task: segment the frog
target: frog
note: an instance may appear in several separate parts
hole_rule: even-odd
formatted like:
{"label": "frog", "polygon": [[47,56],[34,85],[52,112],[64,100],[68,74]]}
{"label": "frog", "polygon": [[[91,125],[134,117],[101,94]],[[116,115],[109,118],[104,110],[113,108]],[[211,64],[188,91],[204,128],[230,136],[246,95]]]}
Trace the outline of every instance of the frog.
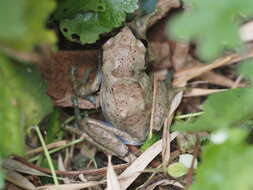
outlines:
{"label": "frog", "polygon": [[[147,49],[140,39],[137,39],[128,26],[125,26],[117,35],[109,39],[102,47],[102,68],[99,76],[101,81],[99,95],[101,109],[106,122],[93,119],[89,117],[85,117],[80,120],[79,124],[83,132],[85,133],[88,140],[106,152],[110,154],[124,158],[129,152],[127,144],[134,145],[141,145],[145,140],[149,131],[152,106],[153,88],[153,80],[154,75],[150,75],[146,72],[147,66]],[[157,86],[157,90],[153,125],[155,130],[160,130],[167,115],[168,111],[168,90],[166,84],[162,81],[158,81]],[[76,88],[73,90],[79,95],[85,96],[86,94],[79,91],[83,92],[88,91],[81,88]]]}

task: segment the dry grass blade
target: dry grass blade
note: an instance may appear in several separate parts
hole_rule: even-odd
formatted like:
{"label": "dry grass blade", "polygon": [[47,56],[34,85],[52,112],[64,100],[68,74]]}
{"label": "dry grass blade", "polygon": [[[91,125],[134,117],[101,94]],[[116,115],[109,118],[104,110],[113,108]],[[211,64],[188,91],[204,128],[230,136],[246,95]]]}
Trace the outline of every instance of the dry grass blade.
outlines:
{"label": "dry grass blade", "polygon": [[107,190],[120,190],[120,185],[116,174],[112,166],[111,159],[111,155],[108,155],[108,162],[107,177]]}
{"label": "dry grass blade", "polygon": [[157,181],[157,182],[152,184],[145,189],[148,190],[154,190],[157,186],[161,185],[165,186],[163,185],[172,185],[176,186],[180,188],[184,188],[184,186],[180,183],[174,180],[169,180],[165,179],[163,180]]}
{"label": "dry grass blade", "polygon": [[166,15],[170,9],[179,7],[180,5],[180,1],[178,0],[158,0],[157,5],[156,3],[156,8],[157,12],[151,17],[148,24],[148,28],[149,28],[154,25],[157,21],[166,16]]}
{"label": "dry grass blade", "polygon": [[233,88],[242,87],[240,86],[245,86],[245,84],[240,82],[243,80],[243,76],[241,75],[239,75],[235,81],[232,87]]}
{"label": "dry grass blade", "polygon": [[[162,140],[160,140],[154,144],[150,147],[143,153],[123,172],[121,174],[119,177],[120,187],[121,190],[124,190],[128,188],[132,183],[141,173],[146,167],[162,150]],[[171,141],[175,139],[178,133],[177,132],[173,132],[175,133],[172,133],[170,139]]]}
{"label": "dry grass blade", "polygon": [[178,93],[177,93],[173,99],[171,103],[169,113],[164,123],[163,133],[162,144],[162,156],[163,160],[162,164],[164,169],[166,168],[169,162],[170,156],[170,146],[171,138],[169,132],[169,128],[173,119],[174,113],[178,107],[181,102],[183,96],[183,92],[182,91]]}
{"label": "dry grass blade", "polygon": [[[46,146],[48,150],[54,148],[55,148],[66,145],[67,143],[67,141],[65,140],[61,140],[63,141],[60,141],[49,144]],[[29,156],[27,157],[34,155],[32,154],[36,154],[39,153],[43,151],[43,147],[38,147],[38,148],[28,151],[26,155]]]}
{"label": "dry grass blade", "polygon": [[36,63],[40,63],[42,59],[42,56],[34,52],[31,52],[27,53],[18,51],[10,48],[3,45],[0,45],[0,51],[1,51],[8,56],[16,59],[23,62]]}
{"label": "dry grass blade", "polygon": [[[59,170],[64,171],[66,171],[63,161],[62,156],[60,155],[58,155],[58,166]],[[65,184],[70,184],[70,179],[67,177],[63,178],[64,185]]]}
{"label": "dry grass blade", "polygon": [[22,163],[18,161],[14,160],[10,158],[8,158],[3,161],[3,165],[2,165],[4,169],[15,171],[22,173],[33,175],[40,176],[45,176],[50,177],[50,176],[42,172],[37,170]]}
{"label": "dry grass blade", "polygon": [[[77,176],[81,174],[88,175],[105,175],[107,169],[105,166],[104,168],[94,169],[88,169],[77,171],[64,171],[56,170],[57,175],[70,176]],[[42,172],[49,174],[51,174],[51,171],[47,168],[43,168],[28,162],[23,158],[18,156],[14,156],[16,157],[14,158],[20,162],[21,162],[30,167]],[[113,166],[114,169],[117,170],[122,170],[126,168],[129,164],[127,162],[126,164],[122,164]]]}
{"label": "dry grass blade", "polygon": [[243,55],[235,54],[233,54],[216,59],[213,63],[207,65],[199,66],[194,67],[183,71],[177,72],[174,75],[173,85],[176,86],[182,87],[183,86],[190,80],[207,72],[219,67],[233,63],[243,60],[248,58],[253,57],[253,51],[251,48],[250,51]]}
{"label": "dry grass blade", "polygon": [[154,74],[153,81],[153,91],[152,106],[151,114],[150,123],[150,127],[149,138],[152,138],[152,134],[154,126],[154,117],[156,101],[157,88],[158,78],[157,80],[157,75]]}
{"label": "dry grass blade", "polygon": [[105,183],[105,181],[98,182],[92,181],[84,183],[82,183],[76,184],[78,183],[73,184],[69,184],[55,185],[41,186],[36,188],[36,190],[79,190],[85,188],[91,187],[101,184]]}
{"label": "dry grass blade", "polygon": [[216,73],[212,71],[209,72],[204,74],[200,76],[201,79],[205,81],[208,81],[208,83],[217,85],[226,87],[230,87],[231,89],[232,85],[233,87],[234,81],[230,79],[229,78],[222,75]]}
{"label": "dry grass blade", "polygon": [[206,89],[198,88],[195,88],[191,89],[191,90],[184,93],[184,97],[190,97],[205,96],[211,94],[220,92],[228,90],[229,89]]}
{"label": "dry grass blade", "polygon": [[172,117],[170,116],[169,116],[165,119],[164,124],[163,130],[162,145],[162,166],[165,171],[167,165],[168,165],[170,158],[170,134],[169,129],[172,121]]}
{"label": "dry grass blade", "polygon": [[6,170],[5,174],[5,178],[10,182],[24,189],[29,190],[33,190],[37,188],[26,178],[22,175],[14,171],[8,170]]}

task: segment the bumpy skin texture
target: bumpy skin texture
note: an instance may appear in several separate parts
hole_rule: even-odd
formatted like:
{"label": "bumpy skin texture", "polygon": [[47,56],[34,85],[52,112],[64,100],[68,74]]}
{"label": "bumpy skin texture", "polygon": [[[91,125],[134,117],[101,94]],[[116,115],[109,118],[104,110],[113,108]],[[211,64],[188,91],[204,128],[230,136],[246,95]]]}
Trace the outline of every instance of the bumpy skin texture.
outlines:
{"label": "bumpy skin texture", "polygon": [[[110,154],[117,155],[123,158],[128,155],[128,147],[124,144],[131,144],[138,145],[142,143],[145,139],[149,130],[152,105],[152,98],[153,90],[151,77],[147,75],[145,71],[146,63],[145,59],[146,49],[140,40],[137,39],[132,33],[128,27],[126,27],[114,37],[107,41],[103,47],[102,83],[100,90],[100,104],[105,117],[112,125],[104,122],[95,120],[87,117],[82,119],[80,123],[83,129],[81,133],[86,134],[86,139],[93,144]],[[167,86],[162,82],[158,82],[157,87],[156,100],[154,118],[154,129],[158,130],[161,128],[168,111],[168,99]]]}
{"label": "bumpy skin texture", "polygon": [[100,94],[100,100],[103,113],[107,120],[113,124],[116,127],[128,133],[134,139],[128,144],[137,144],[145,140],[149,127],[152,102],[152,84],[149,76],[145,72],[145,57],[146,49],[142,43],[132,33],[128,27],[124,27],[119,34],[107,41],[103,47],[103,63],[102,70],[103,76]]}

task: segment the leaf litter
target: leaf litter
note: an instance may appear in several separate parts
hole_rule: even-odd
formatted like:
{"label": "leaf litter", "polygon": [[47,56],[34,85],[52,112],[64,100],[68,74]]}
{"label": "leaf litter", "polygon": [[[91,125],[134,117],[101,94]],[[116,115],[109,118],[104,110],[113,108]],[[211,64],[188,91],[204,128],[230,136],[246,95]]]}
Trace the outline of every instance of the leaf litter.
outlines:
{"label": "leaf litter", "polygon": [[[147,167],[152,166],[157,162],[156,169],[160,167],[164,169],[159,172],[162,177],[158,176],[156,172],[152,172],[154,176],[158,177],[157,181],[149,185],[146,189],[153,189],[164,186],[171,185],[179,187],[183,189],[192,181],[193,168],[190,169],[187,177],[176,179],[170,177],[164,171],[174,162],[178,160],[182,152],[177,150],[177,143],[173,141],[181,134],[177,132],[169,132],[172,124],[177,114],[184,113],[190,113],[184,110],[191,109],[201,111],[200,107],[204,97],[210,94],[228,90],[235,87],[241,87],[246,85],[245,81],[241,81],[240,77],[231,76],[227,76],[221,72],[218,73],[219,69],[232,67],[232,63],[236,63],[253,56],[252,49],[244,54],[230,53],[215,60],[210,64],[205,65],[192,53],[193,49],[191,44],[177,41],[173,41],[162,35],[158,35],[154,31],[163,31],[165,22],[161,17],[167,17],[169,9],[179,7],[179,1],[167,1],[168,4],[172,3],[166,11],[163,7],[164,0],[158,0],[158,4],[161,8],[162,14],[157,16],[153,16],[149,23],[149,27],[154,26],[148,30],[148,40],[154,44],[155,49],[167,49],[162,54],[161,64],[157,63],[152,66],[152,69],[159,70],[162,68],[169,68],[174,70],[172,81],[173,87],[170,89],[175,92],[171,102],[170,111],[164,123],[162,138],[142,153],[134,153],[138,157],[131,163],[124,164],[118,159],[109,157],[107,165],[105,161],[107,157],[97,150],[99,156],[94,155],[94,159],[88,167],[93,167],[99,164],[100,169],[88,168],[82,171],[71,171],[71,167],[72,156],[68,157],[65,166],[62,161],[58,161],[62,169],[66,169],[66,171],[55,170],[57,175],[62,175],[69,179],[64,181],[59,185],[48,185],[37,187],[36,189],[76,189],[80,189],[97,186],[103,184],[103,188],[107,182],[107,189],[131,189],[135,183],[140,186],[145,183],[145,176],[142,175]],[[54,100],[54,105],[59,106],[68,113],[73,105],[72,96],[75,95],[69,80],[69,73],[70,67],[74,65],[77,69],[78,73],[78,78],[81,79],[87,69],[92,68],[92,72],[89,76],[89,80],[94,80],[97,71],[99,55],[98,51],[82,48],[82,50],[70,51],[60,51],[52,55],[51,59],[40,65],[41,71],[48,83],[48,95]],[[26,165],[19,161],[11,159],[9,159],[3,164],[11,173],[15,172],[10,181],[15,184],[27,189],[34,189],[35,186],[19,173],[34,175],[50,176],[51,172],[46,168],[30,164]],[[84,99],[78,98],[80,109],[94,109],[99,110],[99,101],[95,104]],[[79,148],[73,146],[69,147],[65,147],[66,151],[71,149],[74,157],[83,147]],[[49,144],[47,148],[64,147],[66,143],[64,139],[60,145]],[[190,149],[186,152],[193,154],[195,159],[199,157],[199,152],[194,149]],[[243,40],[252,39],[246,35],[247,31],[243,28],[241,33]],[[37,148],[28,154],[39,154],[41,160],[44,156],[40,155],[41,148]],[[58,153],[59,158],[64,157],[64,152],[62,151],[51,155],[55,161]],[[82,174],[87,181],[81,183],[77,176]],[[154,88],[153,96],[153,105],[155,102],[156,88]],[[198,100],[196,105],[190,101],[194,98]],[[18,185],[16,178],[22,179],[22,183]],[[64,138],[70,139],[70,135],[66,133]],[[62,116],[61,120],[63,121],[68,117]],[[107,181],[103,180],[107,175]],[[139,177],[142,182],[138,183]],[[151,115],[151,126],[153,124]],[[113,161],[117,163],[112,166]],[[82,162],[85,162],[85,155]],[[138,151],[138,147],[134,148]],[[79,183],[71,183],[74,181]]]}

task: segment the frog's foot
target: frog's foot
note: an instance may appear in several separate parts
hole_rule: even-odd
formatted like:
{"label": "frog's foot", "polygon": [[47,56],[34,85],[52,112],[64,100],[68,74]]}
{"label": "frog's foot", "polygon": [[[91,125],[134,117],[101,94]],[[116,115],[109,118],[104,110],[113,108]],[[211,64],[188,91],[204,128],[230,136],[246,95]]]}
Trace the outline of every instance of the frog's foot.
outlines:
{"label": "frog's foot", "polygon": [[[128,148],[125,144],[119,141],[115,140],[115,136],[112,136],[112,134],[105,131],[102,132],[95,130],[95,134],[93,130],[92,130],[88,133],[86,133],[87,129],[86,130],[82,130],[78,127],[70,126],[66,125],[65,124],[64,129],[70,132],[82,136],[80,137],[84,139],[87,141],[91,144],[95,146],[106,153],[112,155],[114,155],[127,162],[131,162],[136,158],[134,154],[129,153]],[[93,137],[96,136],[98,137]],[[103,141],[102,143],[100,142]],[[92,132],[92,136],[91,134]]]}
{"label": "frog's foot", "polygon": [[82,119],[80,123],[81,127],[82,125],[82,130],[91,138],[93,142],[97,147],[110,154],[115,155],[122,157],[125,157],[128,153],[128,147],[122,142],[118,139],[112,131],[108,130],[106,126],[101,127],[102,123],[99,121],[87,117],[83,119]]}
{"label": "frog's foot", "polygon": [[71,67],[70,72],[70,81],[71,81],[73,85],[73,89],[77,96],[86,98],[85,97],[87,96],[98,90],[100,86],[102,78],[102,75],[99,67],[95,77],[93,80],[90,80],[89,76],[92,71],[92,69],[88,69],[84,72],[83,77],[81,80],[77,80],[77,72],[75,67]]}
{"label": "frog's foot", "polygon": [[130,144],[138,145],[142,143],[138,141],[138,139],[133,138],[128,134],[127,133],[120,130],[105,122],[100,121],[87,117],[82,119],[81,118],[80,125],[82,126],[82,130],[88,135],[90,139],[89,141],[93,141],[92,143],[104,151],[110,154],[118,156],[122,158],[124,158],[129,155],[129,151],[128,148],[125,143]]}

